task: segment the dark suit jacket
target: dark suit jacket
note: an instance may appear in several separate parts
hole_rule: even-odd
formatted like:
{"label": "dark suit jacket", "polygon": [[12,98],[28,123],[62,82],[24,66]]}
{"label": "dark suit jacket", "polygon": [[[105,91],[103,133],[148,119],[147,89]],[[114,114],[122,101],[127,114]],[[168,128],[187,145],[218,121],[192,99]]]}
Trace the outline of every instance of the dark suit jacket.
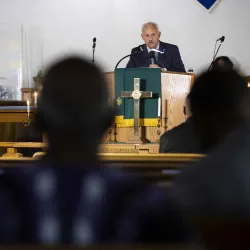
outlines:
{"label": "dark suit jacket", "polygon": [[[160,45],[159,50],[161,51],[165,51],[164,55],[159,53],[157,62],[155,63],[162,68],[166,68],[168,71],[185,72],[185,68],[181,58],[179,50],[177,46],[172,44],[164,43],[160,41]],[[140,46],[143,48],[143,52],[139,54],[131,56],[129,61],[126,67],[129,68],[149,67],[151,63],[146,45],[145,44]],[[138,47],[132,49],[131,53],[133,53],[137,51]]]}
{"label": "dark suit jacket", "polygon": [[250,211],[250,154],[250,124],[240,127],[227,136],[223,142],[215,147],[209,152],[208,156],[190,166],[182,168],[185,170],[176,178],[174,187],[170,192],[181,205],[184,215],[190,216],[190,220],[194,218],[200,229],[199,232],[210,245],[210,249],[237,249],[239,244],[246,246],[245,243],[249,245],[244,249],[250,249],[249,240],[250,225],[249,221]]}
{"label": "dark suit jacket", "polygon": [[192,119],[190,118],[185,122],[183,123],[169,131],[168,131],[161,136],[160,143],[160,153],[202,153],[202,149],[199,140],[198,136],[196,135]]}

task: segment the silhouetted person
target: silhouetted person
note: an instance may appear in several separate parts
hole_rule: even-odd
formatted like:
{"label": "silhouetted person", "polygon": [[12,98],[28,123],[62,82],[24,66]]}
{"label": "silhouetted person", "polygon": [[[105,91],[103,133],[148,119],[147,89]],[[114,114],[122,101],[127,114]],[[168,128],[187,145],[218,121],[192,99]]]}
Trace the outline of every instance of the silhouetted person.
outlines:
{"label": "silhouetted person", "polygon": [[214,146],[222,142],[227,134],[238,126],[245,122],[245,114],[246,109],[245,102],[248,91],[247,82],[235,72],[231,71],[226,72],[222,71],[212,71],[203,74],[197,78],[190,93],[190,102],[193,122],[196,130],[201,141],[203,150],[206,154]]}
{"label": "silhouetted person", "polygon": [[180,203],[183,210],[183,214],[187,216],[201,237],[206,246],[211,247],[207,249],[237,249],[239,245],[244,249],[249,249],[250,245],[249,237],[250,229],[250,223],[249,219],[250,213],[250,191],[249,187],[250,177],[249,167],[250,163],[250,124],[240,126],[226,137],[225,141],[221,144],[215,147],[208,156],[192,166],[187,166],[182,174],[177,178],[174,189],[170,191]]}
{"label": "silhouetted person", "polygon": [[184,110],[183,110],[186,120],[185,122],[164,133],[161,137],[160,140],[160,153],[195,153],[199,154],[202,153],[202,150],[199,138],[197,135],[196,131],[195,131],[190,108],[190,100],[189,95],[188,95],[185,100]]}
{"label": "silhouetted person", "polygon": [[186,230],[181,219],[174,205],[167,200],[165,189],[151,187],[128,174],[101,165],[97,155],[98,145],[104,133],[110,125],[113,115],[113,111],[108,103],[107,86],[103,75],[99,69],[83,59],[78,57],[70,57],[55,63],[49,68],[44,78],[43,87],[38,105],[37,124],[43,132],[47,133],[49,146],[47,155],[33,168],[27,168],[16,169],[12,178],[19,191],[22,195],[20,209],[21,233],[16,242],[51,244],[77,244],[77,245],[98,243],[125,242],[174,242],[186,240]]}
{"label": "silhouetted person", "polygon": [[179,203],[183,210],[183,214],[187,216],[202,237],[207,246],[213,247],[210,249],[230,249],[235,248],[234,242],[244,245],[239,239],[243,239],[249,241],[250,223],[249,225],[250,205],[250,191],[248,187],[250,179],[249,164],[249,125],[246,125],[249,118],[248,112],[245,107],[249,105],[249,91],[245,81],[235,72],[212,72],[201,75],[197,80],[192,89],[190,94],[191,108],[196,128],[201,136],[203,145],[209,153],[205,159],[191,166],[189,164],[177,178],[171,193]]}
{"label": "silhouetted person", "polygon": [[212,66],[212,69],[210,70],[214,71],[216,70],[219,71],[229,71],[233,70],[234,64],[233,66],[233,62],[228,58],[230,57],[224,56],[219,56],[221,57],[217,57],[214,62]]}

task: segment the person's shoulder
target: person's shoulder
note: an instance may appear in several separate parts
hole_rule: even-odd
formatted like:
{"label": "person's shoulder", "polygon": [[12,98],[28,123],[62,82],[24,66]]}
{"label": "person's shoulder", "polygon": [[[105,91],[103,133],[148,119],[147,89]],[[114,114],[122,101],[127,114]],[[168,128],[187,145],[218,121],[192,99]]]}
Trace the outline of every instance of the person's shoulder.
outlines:
{"label": "person's shoulder", "polygon": [[174,44],[166,43],[161,41],[162,48],[163,47],[169,49],[176,49],[174,50],[178,49],[178,46]]}
{"label": "person's shoulder", "polygon": [[192,121],[186,121],[166,132],[162,135],[163,138],[167,138],[177,134],[179,134],[180,131],[188,129],[190,127],[192,127],[193,123],[192,125]]}
{"label": "person's shoulder", "polygon": [[138,51],[138,48],[141,47],[144,49],[145,48],[145,44],[140,44],[142,45],[139,45],[133,48],[132,49],[131,51],[132,53]]}

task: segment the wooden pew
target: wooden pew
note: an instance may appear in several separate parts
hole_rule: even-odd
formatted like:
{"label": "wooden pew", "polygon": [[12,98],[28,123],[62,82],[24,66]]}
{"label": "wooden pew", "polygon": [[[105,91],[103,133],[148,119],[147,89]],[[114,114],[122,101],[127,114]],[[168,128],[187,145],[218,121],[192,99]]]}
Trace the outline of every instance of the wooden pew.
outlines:
{"label": "wooden pew", "polygon": [[[0,250],[9,250],[7,249],[16,250],[68,250],[69,248],[72,250],[125,250],[190,250],[194,248],[192,247],[193,248],[183,245],[178,245],[180,244],[173,245],[159,244],[161,245],[155,244],[146,244],[148,245],[142,244],[119,244],[93,245],[82,247],[78,247],[74,245],[70,246],[64,245],[46,246],[40,245],[27,245],[27,243],[24,247],[24,245],[15,245],[13,246],[11,245],[0,247]],[[195,248],[198,250],[204,248]]]}
{"label": "wooden pew", "polygon": [[[100,154],[98,155],[103,166],[104,167],[119,169],[124,172],[144,179],[150,182],[167,185],[171,184],[174,179],[180,172],[183,168],[194,162],[199,160],[204,157],[203,155],[185,154],[127,154],[112,153],[108,154]],[[36,153],[34,158],[0,158],[0,168],[13,168],[17,167],[22,166],[32,167],[34,163],[40,159],[45,153],[41,153],[38,154]]]}
{"label": "wooden pew", "polygon": [[200,159],[205,156],[200,155],[190,154],[147,154],[143,155],[137,154],[119,154],[116,153],[112,154],[99,154],[100,158],[104,163],[108,167],[121,168],[124,172],[128,172],[133,175],[161,185],[167,185],[171,184],[174,179],[180,172],[183,168],[196,161]]}

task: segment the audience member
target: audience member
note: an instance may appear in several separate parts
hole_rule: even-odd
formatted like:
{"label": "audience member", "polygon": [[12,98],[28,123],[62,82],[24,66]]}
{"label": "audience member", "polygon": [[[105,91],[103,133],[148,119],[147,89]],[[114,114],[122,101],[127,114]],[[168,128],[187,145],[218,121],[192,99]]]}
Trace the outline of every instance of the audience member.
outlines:
{"label": "audience member", "polygon": [[196,127],[200,133],[204,147],[209,151],[209,155],[204,159],[192,166],[188,166],[177,178],[171,192],[177,202],[183,210],[183,213],[196,228],[206,245],[212,249],[234,249],[247,242],[249,243],[248,235],[250,231],[249,217],[250,213],[250,204],[248,183],[250,179],[248,150],[250,145],[250,139],[249,135],[250,127],[247,123],[249,119],[249,115],[245,108],[249,103],[249,96],[245,81],[236,73],[232,71],[230,72],[214,72],[206,73],[200,76],[195,83],[190,95],[192,113]]}
{"label": "audience member", "polygon": [[198,233],[205,245],[209,249],[237,249],[239,245],[243,249],[249,249],[250,245],[249,237],[250,227],[250,191],[249,187],[250,177],[249,167],[250,161],[249,153],[250,143],[250,125],[246,124],[239,127],[231,133],[227,137],[223,143],[215,147],[207,157],[192,166],[188,166],[184,171],[177,179],[171,193],[179,203],[184,213]]}
{"label": "audience member", "polygon": [[42,132],[47,133],[49,146],[47,155],[33,168],[27,168],[14,169],[11,179],[21,194],[21,204],[19,204],[20,234],[15,233],[16,238],[14,242],[49,244],[73,244],[80,245],[84,244],[122,242],[166,242],[184,242],[187,238],[187,232],[181,217],[175,208],[174,204],[167,200],[167,196],[164,189],[149,186],[127,174],[100,165],[97,155],[98,144],[103,134],[110,125],[113,115],[113,111],[108,103],[107,86],[102,73],[98,68],[81,58],[75,57],[70,57],[55,63],[48,70],[44,78],[43,87],[38,106],[37,124]]}
{"label": "audience member", "polygon": [[202,150],[200,142],[195,130],[194,127],[192,116],[190,108],[190,100],[189,95],[188,95],[185,100],[184,113],[186,120],[185,122],[166,132],[161,136],[160,141],[160,153],[202,153]]}
{"label": "audience member", "polygon": [[230,57],[224,56],[219,56],[221,57],[217,57],[213,63],[212,67],[212,71],[216,70],[223,71],[229,71],[233,70],[234,64],[233,66],[233,62],[228,58]]}
{"label": "audience member", "polygon": [[248,91],[247,82],[235,72],[231,71],[226,72],[222,71],[210,71],[212,72],[207,72],[198,77],[190,93],[190,102],[193,122],[196,130],[201,141],[203,152],[207,153],[212,148],[223,141],[227,134],[238,126],[244,123],[247,109],[246,102]]}

